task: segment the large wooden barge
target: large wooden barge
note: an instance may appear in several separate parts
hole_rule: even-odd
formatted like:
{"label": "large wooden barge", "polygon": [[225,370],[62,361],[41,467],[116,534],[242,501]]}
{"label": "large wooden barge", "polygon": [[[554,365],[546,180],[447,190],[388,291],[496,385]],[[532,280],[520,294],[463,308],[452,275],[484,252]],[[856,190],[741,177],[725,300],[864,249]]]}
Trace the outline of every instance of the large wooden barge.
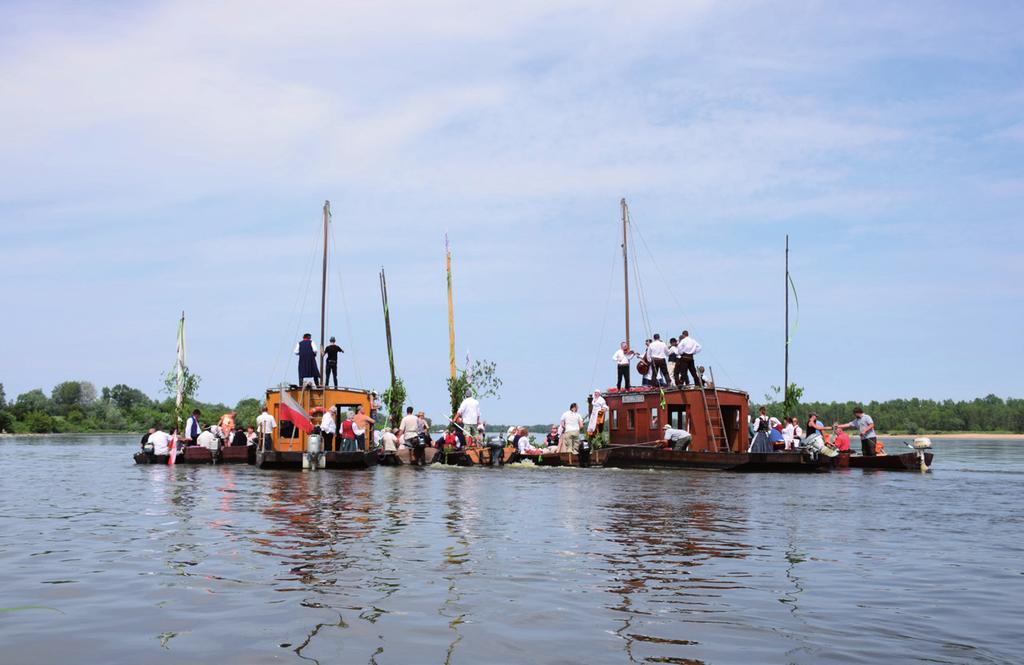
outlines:
{"label": "large wooden barge", "polygon": [[[827,470],[828,462],[807,452],[795,451],[764,453],[748,453],[749,438],[748,429],[749,395],[743,391],[726,388],[683,386],[660,389],[648,387],[619,391],[612,388],[602,393],[610,411],[607,420],[609,440],[604,467],[647,467],[686,468],[754,472],[802,472]],[[685,430],[692,436],[689,445],[682,449],[672,449],[665,440],[664,429],[666,425],[674,429]]]}

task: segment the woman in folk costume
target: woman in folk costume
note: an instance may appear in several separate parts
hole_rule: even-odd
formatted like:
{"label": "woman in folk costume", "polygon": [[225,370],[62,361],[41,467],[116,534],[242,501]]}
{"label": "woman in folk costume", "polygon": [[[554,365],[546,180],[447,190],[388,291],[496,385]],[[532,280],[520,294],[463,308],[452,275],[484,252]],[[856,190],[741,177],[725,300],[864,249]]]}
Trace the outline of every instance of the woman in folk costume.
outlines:
{"label": "woman in folk costume", "polygon": [[753,424],[754,434],[747,452],[754,453],[768,453],[773,452],[773,447],[769,439],[769,435],[772,428],[771,423],[771,419],[767,416],[765,407],[761,407],[759,415]]}
{"label": "woman in folk costume", "polygon": [[606,401],[601,394],[601,391],[595,389],[593,392],[590,417],[588,423],[587,432],[588,438],[592,438],[595,434],[599,435],[603,433],[604,426],[609,410]]}
{"label": "woman in folk costume", "polygon": [[305,333],[303,338],[295,347],[294,354],[299,356],[298,365],[299,385],[301,386],[305,378],[312,378],[316,387],[320,387],[320,375],[316,359],[317,350],[314,346],[311,338],[311,334]]}

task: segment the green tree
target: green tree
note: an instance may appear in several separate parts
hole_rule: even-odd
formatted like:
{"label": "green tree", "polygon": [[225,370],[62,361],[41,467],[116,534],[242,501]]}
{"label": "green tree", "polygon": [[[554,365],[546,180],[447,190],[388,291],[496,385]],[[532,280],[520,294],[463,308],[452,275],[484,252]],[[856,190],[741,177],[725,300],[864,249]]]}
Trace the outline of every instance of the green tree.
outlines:
{"label": "green tree", "polygon": [[65,381],[54,386],[51,392],[51,397],[55,411],[62,415],[66,414],[71,407],[80,404],[82,400],[83,394],[81,382],[77,381]]}
{"label": "green tree", "polygon": [[148,405],[151,401],[148,396],[140,390],[123,384],[118,384],[109,389],[104,388],[104,392],[108,395],[110,401],[120,409],[128,410],[140,405]]}
{"label": "green tree", "polygon": [[[171,370],[163,375],[163,392],[170,397],[170,410],[168,423],[180,430],[184,425],[184,414],[188,413],[199,405],[195,398],[196,393],[201,382],[201,377],[191,371],[188,367],[184,368],[182,379],[182,404],[180,412],[176,411],[175,405],[178,388],[177,370],[176,365]],[[167,407],[165,403],[164,407],[166,412]],[[222,409],[227,409],[222,405]]]}
{"label": "green tree", "polygon": [[251,426],[255,427],[255,421],[261,412],[262,404],[261,400],[254,398],[247,398],[239,401],[234,410],[236,414],[235,422],[239,426],[246,427]]}
{"label": "green tree", "polygon": [[12,409],[14,416],[19,420],[23,420],[27,418],[28,414],[33,412],[50,413],[52,409],[52,404],[50,399],[45,395],[41,389],[33,389],[18,396]]}
{"label": "green tree", "polygon": [[0,409],[4,409],[7,405],[6,406],[6,401],[4,387],[2,383],[0,383]]}
{"label": "green tree", "polygon": [[393,385],[384,391],[381,397],[383,406],[386,413],[389,427],[394,428],[398,427],[407,396],[404,383],[400,377],[396,377]]}
{"label": "green tree", "polygon": [[497,374],[496,363],[485,360],[477,360],[463,370],[458,371],[455,378],[450,377],[446,380],[450,398],[452,415],[454,415],[465,398],[471,394],[477,399],[481,400],[491,397],[500,398],[500,389],[503,383]]}

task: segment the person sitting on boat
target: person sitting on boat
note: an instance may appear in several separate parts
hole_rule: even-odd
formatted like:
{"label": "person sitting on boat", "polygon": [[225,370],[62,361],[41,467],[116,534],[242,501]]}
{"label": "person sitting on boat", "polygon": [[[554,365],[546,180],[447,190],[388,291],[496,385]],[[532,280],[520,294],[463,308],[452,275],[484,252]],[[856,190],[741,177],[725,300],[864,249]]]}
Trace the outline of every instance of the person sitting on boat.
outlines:
{"label": "person sitting on boat", "polygon": [[159,424],[155,424],[151,434],[147,437],[147,442],[152,448],[152,454],[155,456],[166,456],[170,454],[170,449],[171,439],[170,435],[165,432]]}
{"label": "person sitting on boat", "polygon": [[522,455],[535,455],[541,452],[530,443],[528,431],[525,427],[519,427],[516,433],[515,445],[519,454]]}
{"label": "person sitting on boat", "polygon": [[248,439],[245,430],[241,427],[237,427],[235,430],[231,439],[230,446],[237,446],[244,447],[248,445]]}
{"label": "person sitting on boat", "polygon": [[299,385],[301,386],[306,379],[311,379],[316,387],[320,388],[320,375],[316,360],[317,352],[310,333],[303,334],[302,340],[295,345],[294,355],[298,355],[298,369]]}
{"label": "person sitting on boat", "polygon": [[235,412],[230,412],[222,415],[218,423],[222,436],[226,440],[233,435],[235,428]]}
{"label": "person sitting on boat", "polygon": [[334,441],[337,428],[332,409],[326,409],[323,414],[320,423],[320,427],[323,443],[322,450],[326,452],[334,451]]}
{"label": "person sitting on boat", "polygon": [[800,425],[797,417],[792,417],[790,422],[794,425],[793,442],[793,449],[799,449],[802,445],[803,440],[805,437],[805,433]]}
{"label": "person sitting on boat", "polygon": [[220,440],[216,432],[216,426],[211,426],[200,433],[196,440],[196,445],[206,448],[212,452],[216,452],[219,448],[220,444]]}
{"label": "person sitting on boat", "polygon": [[250,426],[245,429],[246,442],[246,446],[255,445],[257,441],[257,436],[254,427]]}
{"label": "person sitting on boat", "polygon": [[855,427],[861,435],[862,455],[868,456],[872,456],[876,454],[877,437],[873,419],[859,407],[853,410],[854,420],[839,426],[843,427]]}
{"label": "person sitting on boat", "polygon": [[450,425],[447,429],[444,436],[443,445],[446,448],[451,448],[458,449],[462,447],[460,444],[460,440],[455,431],[454,425]]}
{"label": "person sitting on boat", "polygon": [[637,357],[638,354],[630,350],[626,341],[622,341],[619,348],[613,355],[612,359],[616,362],[617,372],[616,386],[617,390],[621,390],[624,384],[626,391],[631,388],[629,372],[630,368],[630,362],[633,357]]}
{"label": "person sitting on boat", "polygon": [[769,433],[771,429],[771,419],[767,416],[766,407],[761,407],[758,415],[753,424],[755,433],[748,448],[748,452],[753,453],[765,453],[772,452],[773,448],[769,440]]}
{"label": "person sitting on boat", "polygon": [[811,412],[808,416],[806,431],[806,440],[816,435],[820,436],[826,445],[828,442],[827,429],[824,424],[818,421],[817,416],[815,412]]}
{"label": "person sitting on boat", "polygon": [[546,444],[548,448],[558,448],[559,442],[558,425],[552,425],[548,434],[546,437]]}
{"label": "person sitting on boat", "polygon": [[258,438],[262,443],[264,451],[272,449],[272,433],[277,425],[275,418],[269,413],[267,405],[265,403],[262,408],[261,413],[256,420]]}
{"label": "person sitting on boat", "polygon": [[385,454],[390,454],[397,453],[398,445],[398,438],[397,434],[398,430],[384,429],[381,438],[383,450]]}
{"label": "person sitting on boat", "polygon": [[197,445],[196,442],[202,430],[199,423],[199,420],[201,413],[199,409],[194,409],[191,414],[186,423],[184,441],[186,446],[191,445]]}
{"label": "person sitting on boat", "polygon": [[784,440],[784,450],[791,450],[793,446],[795,427],[791,419],[787,418],[786,417],[784,426],[782,431]]}
{"label": "person sitting on boat", "polygon": [[664,432],[663,436],[670,449],[680,451],[686,451],[692,440],[692,435],[685,429],[672,428],[668,423],[663,428]]}
{"label": "person sitting on boat", "polygon": [[578,406],[575,402],[570,405],[570,409],[563,413],[560,419],[560,426],[559,430],[562,435],[559,448],[559,452],[566,452],[577,453],[579,448],[580,434],[583,427],[583,420],[578,411]]}
{"label": "person sitting on boat", "polygon": [[712,381],[710,375],[710,373],[706,371],[704,366],[698,366],[698,374],[700,378],[701,384],[706,387],[712,386]]}
{"label": "person sitting on boat", "polygon": [[833,426],[833,439],[832,446],[841,454],[850,454],[850,438],[837,421]]}
{"label": "person sitting on boat", "polygon": [[784,449],[784,438],[782,432],[782,423],[779,419],[773,417],[769,420],[770,428],[768,434],[768,441],[771,446],[772,451],[780,450]]}
{"label": "person sitting on boat", "polygon": [[142,435],[140,442],[140,446],[144,452],[152,453],[152,446],[149,442],[149,437],[156,431],[156,427],[150,427],[148,431]]}
{"label": "person sitting on boat", "polygon": [[588,421],[587,430],[587,438],[592,439],[599,438],[603,432],[607,416],[610,411],[606,401],[603,397],[600,390],[595,389],[593,392],[590,417]]}

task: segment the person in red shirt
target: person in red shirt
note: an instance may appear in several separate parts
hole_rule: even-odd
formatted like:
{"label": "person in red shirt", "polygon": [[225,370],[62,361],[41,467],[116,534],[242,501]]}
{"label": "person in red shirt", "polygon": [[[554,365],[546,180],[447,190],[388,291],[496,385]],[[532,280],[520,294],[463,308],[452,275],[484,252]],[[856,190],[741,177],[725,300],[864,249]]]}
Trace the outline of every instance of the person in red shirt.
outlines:
{"label": "person in red shirt", "polygon": [[841,453],[849,454],[850,450],[850,438],[839,424],[835,423],[832,428],[834,435],[833,440],[831,445],[837,449]]}

